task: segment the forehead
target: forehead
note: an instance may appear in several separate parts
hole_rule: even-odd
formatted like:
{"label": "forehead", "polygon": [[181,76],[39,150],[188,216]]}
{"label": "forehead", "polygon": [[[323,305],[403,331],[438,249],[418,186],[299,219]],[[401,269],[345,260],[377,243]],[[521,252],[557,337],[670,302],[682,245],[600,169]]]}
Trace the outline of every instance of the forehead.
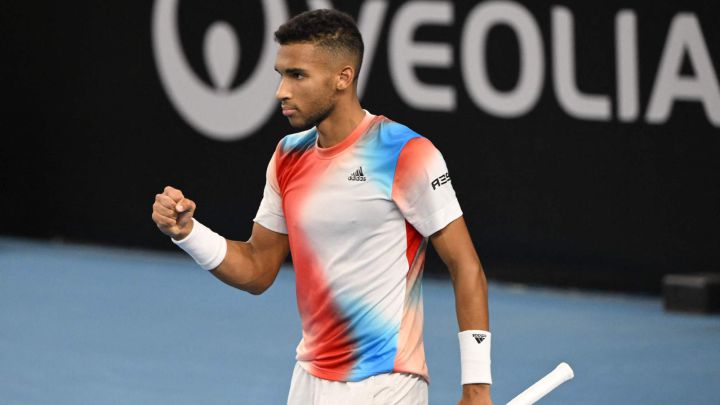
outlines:
{"label": "forehead", "polygon": [[300,69],[317,68],[327,66],[331,60],[331,55],[325,50],[312,43],[293,43],[289,44],[281,45],[278,50],[275,63],[276,70],[281,71],[287,69],[302,68]]}

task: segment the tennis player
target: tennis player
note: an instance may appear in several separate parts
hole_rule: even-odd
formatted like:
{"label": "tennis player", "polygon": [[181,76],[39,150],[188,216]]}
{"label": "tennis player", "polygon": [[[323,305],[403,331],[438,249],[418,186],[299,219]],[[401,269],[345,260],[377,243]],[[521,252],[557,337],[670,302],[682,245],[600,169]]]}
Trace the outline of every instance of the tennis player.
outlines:
{"label": "tennis player", "polygon": [[264,193],[248,242],[227,240],[195,219],[196,203],[171,186],[156,196],[152,217],[159,229],[222,282],[257,295],[271,286],[290,251],[296,275],[296,291],[303,336],[299,344],[287,404],[394,404],[411,405],[428,404],[428,376],[423,343],[422,277],[425,251],[429,240],[450,270],[455,293],[461,358],[462,394],[459,404],[490,404],[490,342],[485,276],[464,221],[443,157],[430,141],[405,126],[362,109],[357,94],[357,79],[363,55],[363,40],[351,16],[338,11],[318,10],[299,14],[278,28],[274,35],[279,45],[275,66],[281,80],[275,96],[291,126],[304,130],[284,137],[277,146],[268,165]]}

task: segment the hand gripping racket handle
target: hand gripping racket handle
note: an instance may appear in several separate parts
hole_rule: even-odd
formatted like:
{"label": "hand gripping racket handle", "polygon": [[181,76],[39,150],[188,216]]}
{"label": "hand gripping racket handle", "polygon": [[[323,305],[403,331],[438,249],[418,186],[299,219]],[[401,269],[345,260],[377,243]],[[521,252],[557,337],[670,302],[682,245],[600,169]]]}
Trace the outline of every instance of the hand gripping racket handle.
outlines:
{"label": "hand gripping racket handle", "polygon": [[555,369],[507,403],[507,405],[528,405],[533,404],[553,390],[561,384],[573,378],[574,374],[572,369],[567,363],[563,362],[558,365]]}

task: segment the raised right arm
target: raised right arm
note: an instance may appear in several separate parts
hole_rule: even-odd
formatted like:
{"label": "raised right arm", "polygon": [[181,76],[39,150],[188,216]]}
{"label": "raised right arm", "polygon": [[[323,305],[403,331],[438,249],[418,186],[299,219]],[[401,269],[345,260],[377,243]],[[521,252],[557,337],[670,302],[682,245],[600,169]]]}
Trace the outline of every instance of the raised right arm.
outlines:
{"label": "raised right arm", "polygon": [[152,216],[153,220],[161,231],[173,239],[202,265],[210,263],[206,268],[210,269],[211,273],[225,283],[253,294],[259,294],[265,291],[274,281],[281,266],[289,252],[289,244],[287,235],[270,230],[255,222],[251,236],[247,242],[226,240],[192,219],[197,206],[195,202],[185,197],[180,190],[167,186],[161,194],[156,195]]}

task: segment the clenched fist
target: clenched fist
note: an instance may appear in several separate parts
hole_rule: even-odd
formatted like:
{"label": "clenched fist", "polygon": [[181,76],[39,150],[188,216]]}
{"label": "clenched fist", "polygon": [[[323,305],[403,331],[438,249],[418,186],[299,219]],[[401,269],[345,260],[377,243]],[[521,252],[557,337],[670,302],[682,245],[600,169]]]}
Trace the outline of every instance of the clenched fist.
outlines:
{"label": "clenched fist", "polygon": [[165,234],[176,240],[180,240],[188,236],[194,226],[192,220],[196,205],[192,200],[185,198],[181,191],[172,187],[166,186],[162,194],[157,194],[153,206],[152,218],[160,230]]}

